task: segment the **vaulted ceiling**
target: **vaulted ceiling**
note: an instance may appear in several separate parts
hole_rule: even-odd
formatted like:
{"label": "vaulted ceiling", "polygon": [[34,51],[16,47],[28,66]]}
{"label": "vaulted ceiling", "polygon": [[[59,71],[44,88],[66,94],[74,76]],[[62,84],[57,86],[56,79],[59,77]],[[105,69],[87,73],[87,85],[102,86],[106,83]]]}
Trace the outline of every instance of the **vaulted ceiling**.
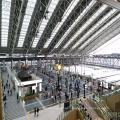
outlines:
{"label": "vaulted ceiling", "polygon": [[55,54],[86,54],[91,52],[95,50],[102,45],[120,33],[120,11],[106,4],[96,0],[0,0],[0,53],[8,53],[9,55],[16,54],[33,54],[37,55],[44,54],[42,55]]}

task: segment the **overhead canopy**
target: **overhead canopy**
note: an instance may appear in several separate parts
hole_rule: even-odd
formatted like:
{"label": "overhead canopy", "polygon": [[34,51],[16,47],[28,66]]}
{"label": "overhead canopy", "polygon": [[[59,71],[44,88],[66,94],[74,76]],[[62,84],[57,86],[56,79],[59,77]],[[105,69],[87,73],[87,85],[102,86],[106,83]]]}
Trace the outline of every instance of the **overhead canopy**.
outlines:
{"label": "overhead canopy", "polygon": [[120,22],[120,3],[113,0],[0,0],[0,53],[4,54],[8,54],[13,57],[20,56],[30,55],[34,54],[34,56],[40,55],[67,54],[65,55],[74,54],[72,55],[81,54],[87,54],[92,52],[102,45],[116,36],[120,34],[120,28],[119,30]]}
{"label": "overhead canopy", "polygon": [[25,81],[29,81],[27,80],[32,78],[32,76],[27,73],[28,72],[22,71],[18,73],[18,77],[22,82]]}

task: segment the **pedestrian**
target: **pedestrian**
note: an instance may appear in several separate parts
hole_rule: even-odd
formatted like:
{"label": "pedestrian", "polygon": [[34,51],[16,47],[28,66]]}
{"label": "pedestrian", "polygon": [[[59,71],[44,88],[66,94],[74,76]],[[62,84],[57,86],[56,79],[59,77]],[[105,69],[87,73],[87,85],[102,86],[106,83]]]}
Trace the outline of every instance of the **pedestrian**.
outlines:
{"label": "pedestrian", "polygon": [[56,100],[56,94],[55,96],[55,102]]}
{"label": "pedestrian", "polygon": [[6,108],[6,101],[4,101],[4,108]]}
{"label": "pedestrian", "polygon": [[34,109],[34,116],[36,116],[36,106]]}
{"label": "pedestrian", "polygon": [[59,99],[59,107],[61,107],[61,99]]}
{"label": "pedestrian", "polygon": [[10,83],[9,85],[9,90],[10,88]]}
{"label": "pedestrian", "polygon": [[44,92],[44,99],[45,97],[45,90]]}
{"label": "pedestrian", "polygon": [[17,92],[17,94],[17,101],[19,97],[18,94]]}
{"label": "pedestrian", "polygon": [[5,84],[4,86],[4,92],[5,90]]}
{"label": "pedestrian", "polygon": [[7,87],[7,82],[6,84],[6,89]]}
{"label": "pedestrian", "polygon": [[37,117],[39,114],[39,108],[37,106]]}
{"label": "pedestrian", "polygon": [[12,94],[12,88],[11,90],[11,96]]}
{"label": "pedestrian", "polygon": [[9,89],[8,91],[8,97],[9,95]]}

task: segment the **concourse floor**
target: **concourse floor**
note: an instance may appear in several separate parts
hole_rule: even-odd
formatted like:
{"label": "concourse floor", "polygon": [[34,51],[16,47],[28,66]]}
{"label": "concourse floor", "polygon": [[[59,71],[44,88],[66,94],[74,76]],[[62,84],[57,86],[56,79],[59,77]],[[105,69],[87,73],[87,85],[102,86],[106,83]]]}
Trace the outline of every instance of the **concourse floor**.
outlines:
{"label": "concourse floor", "polygon": [[[25,100],[25,109],[23,109],[22,104],[22,102],[18,103],[17,102],[17,98],[16,100],[17,95],[16,91],[13,91],[13,95],[11,96],[9,96],[7,97],[14,100],[11,101],[12,105],[14,104],[14,108],[16,105],[16,109],[20,109],[21,113],[20,111],[18,115],[16,117],[14,113],[13,113],[15,117],[13,118],[17,120],[17,119],[20,120],[20,118],[24,120],[25,119],[27,120],[29,115],[31,115],[33,120],[38,118],[33,116],[34,112],[34,108],[37,107],[38,107],[40,111],[39,110],[40,115],[42,111],[47,110],[51,111],[48,109],[57,106],[58,106],[59,96],[58,96],[56,91],[53,91],[53,95],[56,95],[56,101],[52,101],[54,100],[51,98],[49,98],[49,94],[47,98],[44,97],[44,93],[42,92],[39,93],[39,97],[34,98],[27,100]],[[75,86],[74,88],[75,81],[70,79],[69,77],[67,78],[68,82],[68,87],[71,82],[72,86],[71,90],[67,89],[66,90],[65,81],[65,75],[61,74],[62,78],[59,82],[60,85],[62,85],[61,98],[62,103],[62,107],[58,110],[58,113],[56,117],[63,111],[63,104],[65,100],[65,91],[71,98],[71,91],[73,94],[72,96],[75,98],[77,95],[77,91],[75,94]],[[50,93],[52,92],[51,88],[51,84],[52,82],[52,87],[53,87],[55,83],[56,86],[56,82],[58,78],[56,71],[52,71],[52,75],[55,77],[53,78],[50,77],[51,82],[50,84],[49,81],[49,76],[42,73],[42,69],[36,69],[37,71],[37,73],[40,78],[44,78],[44,81],[42,83],[42,88],[48,87],[47,88],[48,93]],[[80,94],[79,94],[82,99],[83,97],[84,92],[83,85],[83,81],[80,81],[79,86],[80,90]],[[3,72],[3,76],[5,79],[5,84],[8,78],[8,83],[10,83],[11,87],[13,86],[11,82],[10,78],[7,77],[8,73],[7,72]],[[89,89],[85,89],[85,92],[86,96],[90,95],[91,93],[89,87],[87,88]],[[16,69],[15,69],[12,71],[15,76],[16,73]],[[14,116],[10,115],[7,117],[11,119]],[[5,112],[8,108],[8,99],[7,102],[7,106]],[[29,70],[28,73],[31,73],[32,71],[33,70]],[[7,90],[9,89],[6,89],[6,93],[7,95]],[[55,112],[52,108],[53,112],[51,114]],[[48,73],[49,73],[48,69],[47,72]],[[21,117],[24,116],[23,118]],[[94,85],[93,87],[95,87]],[[9,109],[8,111],[10,111]],[[43,118],[42,120],[44,120]],[[28,115],[27,114],[28,112]]]}
{"label": "concourse floor", "polygon": [[[33,112],[35,106],[36,107],[40,108],[40,110],[43,110],[45,108],[46,108],[56,105],[59,99],[59,96],[58,96],[56,91],[53,91],[53,95],[56,95],[57,100],[56,102],[52,100],[54,99],[50,98],[49,99],[49,95],[48,98],[44,98],[44,93],[40,92],[42,93],[39,93],[39,97],[34,98],[27,100],[25,100],[25,107],[27,112]],[[41,69],[37,69],[37,73],[39,77],[44,78],[44,81],[42,83],[42,88],[48,87],[47,88],[48,93],[52,93],[51,86],[51,84],[52,82],[52,87],[53,87],[55,83],[56,86],[56,82],[58,78],[57,73],[56,75],[55,71],[52,71],[52,75],[54,75],[54,78],[52,78],[50,77],[51,82],[50,84],[49,81],[48,83],[49,77],[50,76],[43,74]],[[62,80],[60,80],[59,84],[62,85],[61,97],[61,101],[64,102],[65,100],[65,91],[69,96],[70,98],[71,96],[71,92],[73,93],[73,97],[76,97],[77,93],[75,93],[74,88],[75,81],[71,80],[72,79],[67,78],[68,82],[68,87],[71,82],[72,84],[72,88],[69,92],[69,89],[66,89],[65,82],[65,75],[62,74]],[[80,91],[80,96],[83,96],[84,92],[83,86],[83,82],[81,81],[79,85]],[[91,93],[89,88],[85,90],[86,95],[92,94]],[[49,71],[46,72],[49,73]]]}

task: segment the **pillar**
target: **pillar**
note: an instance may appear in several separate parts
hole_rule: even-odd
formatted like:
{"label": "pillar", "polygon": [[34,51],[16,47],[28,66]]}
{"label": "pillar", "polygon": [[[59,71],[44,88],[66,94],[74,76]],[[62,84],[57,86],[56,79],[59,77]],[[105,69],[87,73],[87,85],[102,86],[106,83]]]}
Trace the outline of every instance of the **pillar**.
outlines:
{"label": "pillar", "polygon": [[18,69],[21,69],[21,60],[19,60],[18,63]]}
{"label": "pillar", "polygon": [[33,68],[35,68],[34,58],[33,61]]}
{"label": "pillar", "polygon": [[13,59],[11,62],[11,69],[13,69]]}
{"label": "pillar", "polygon": [[5,71],[5,60],[3,60],[3,71]]}
{"label": "pillar", "polygon": [[40,58],[37,62],[37,67],[40,68],[40,60],[41,62]]}

